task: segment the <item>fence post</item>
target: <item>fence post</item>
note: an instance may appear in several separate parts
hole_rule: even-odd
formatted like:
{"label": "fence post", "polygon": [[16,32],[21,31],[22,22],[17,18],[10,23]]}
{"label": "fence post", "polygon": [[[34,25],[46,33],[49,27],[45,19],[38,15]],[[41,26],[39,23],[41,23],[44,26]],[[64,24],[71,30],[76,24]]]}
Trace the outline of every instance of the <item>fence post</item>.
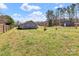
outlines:
{"label": "fence post", "polygon": [[3,26],[3,34],[5,32],[4,29],[4,23]]}

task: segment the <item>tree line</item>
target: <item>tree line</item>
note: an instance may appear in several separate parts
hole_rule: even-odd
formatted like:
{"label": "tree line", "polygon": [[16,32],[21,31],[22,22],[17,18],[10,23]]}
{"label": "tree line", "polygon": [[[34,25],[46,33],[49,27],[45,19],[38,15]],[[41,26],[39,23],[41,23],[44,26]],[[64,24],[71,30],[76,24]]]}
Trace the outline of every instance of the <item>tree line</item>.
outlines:
{"label": "tree line", "polygon": [[79,8],[79,3],[74,3],[76,4],[72,4],[66,7],[60,7],[55,10],[48,10],[46,13],[47,20],[48,24],[49,27],[54,25],[58,25],[61,26],[62,24],[63,23],[67,21],[71,23],[75,23],[79,22],[78,17],[79,12],[78,14]]}

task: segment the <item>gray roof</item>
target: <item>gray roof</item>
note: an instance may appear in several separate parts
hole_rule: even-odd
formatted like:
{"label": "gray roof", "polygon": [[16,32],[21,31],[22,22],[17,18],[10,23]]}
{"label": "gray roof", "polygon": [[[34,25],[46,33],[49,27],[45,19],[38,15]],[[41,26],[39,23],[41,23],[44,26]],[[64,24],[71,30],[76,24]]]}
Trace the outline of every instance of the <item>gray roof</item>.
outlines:
{"label": "gray roof", "polygon": [[31,28],[38,28],[37,24],[35,22],[31,21],[28,21],[22,24],[20,24],[20,28],[28,28],[26,29]]}
{"label": "gray roof", "polygon": [[8,23],[8,21],[7,16],[3,15],[0,15],[0,23]]}

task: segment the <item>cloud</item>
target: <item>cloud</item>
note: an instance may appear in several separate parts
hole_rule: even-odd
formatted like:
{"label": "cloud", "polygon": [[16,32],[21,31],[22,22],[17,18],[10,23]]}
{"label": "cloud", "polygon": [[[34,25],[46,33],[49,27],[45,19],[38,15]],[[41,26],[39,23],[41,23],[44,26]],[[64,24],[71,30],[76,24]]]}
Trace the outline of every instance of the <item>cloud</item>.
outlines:
{"label": "cloud", "polygon": [[46,19],[45,13],[44,15],[43,13],[39,11],[34,11],[36,12],[31,12],[33,13],[29,14],[28,18],[29,16],[29,20],[38,21],[45,21]]}
{"label": "cloud", "polygon": [[24,18],[21,14],[17,13],[16,13],[12,14],[11,16],[15,21],[19,21],[24,22],[22,21]]}
{"label": "cloud", "polygon": [[28,16],[39,16],[43,14],[43,13],[39,11],[36,11],[32,13]]}
{"label": "cloud", "polygon": [[43,13],[39,11],[35,11],[27,15],[24,15],[24,16],[18,13],[14,13],[12,16],[12,17],[15,21],[19,21],[23,23],[23,22],[31,20],[36,21],[45,21],[46,19],[45,13],[44,15]]}
{"label": "cloud", "polygon": [[56,9],[59,7],[57,6],[53,7]]}
{"label": "cloud", "polygon": [[22,5],[20,8],[25,11],[37,10],[40,10],[41,8],[39,6],[31,5],[25,3],[23,4]]}
{"label": "cloud", "polygon": [[22,15],[18,13],[15,13],[11,16],[14,17],[20,17]]}
{"label": "cloud", "polygon": [[61,4],[58,6],[61,8],[64,6]]}
{"label": "cloud", "polygon": [[8,8],[7,5],[6,5],[2,3],[0,3],[0,9],[7,9]]}
{"label": "cloud", "polygon": [[60,8],[64,7],[63,6],[63,4],[61,4],[59,5],[54,7],[55,9]]}

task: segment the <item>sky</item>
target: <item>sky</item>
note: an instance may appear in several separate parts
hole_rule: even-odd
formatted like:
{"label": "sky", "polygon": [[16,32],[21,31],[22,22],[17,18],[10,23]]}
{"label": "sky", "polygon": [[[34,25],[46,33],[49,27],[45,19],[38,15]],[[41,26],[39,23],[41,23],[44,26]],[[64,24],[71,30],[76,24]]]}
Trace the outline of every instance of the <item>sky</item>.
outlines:
{"label": "sky", "polygon": [[7,3],[3,4],[5,3],[0,3],[0,14],[8,15],[12,17],[15,21],[18,21],[23,22],[31,20],[36,21],[45,21],[46,19],[46,15],[45,17],[47,10],[54,10],[55,12],[56,8],[61,7],[67,7],[67,6],[71,4],[69,3]]}

